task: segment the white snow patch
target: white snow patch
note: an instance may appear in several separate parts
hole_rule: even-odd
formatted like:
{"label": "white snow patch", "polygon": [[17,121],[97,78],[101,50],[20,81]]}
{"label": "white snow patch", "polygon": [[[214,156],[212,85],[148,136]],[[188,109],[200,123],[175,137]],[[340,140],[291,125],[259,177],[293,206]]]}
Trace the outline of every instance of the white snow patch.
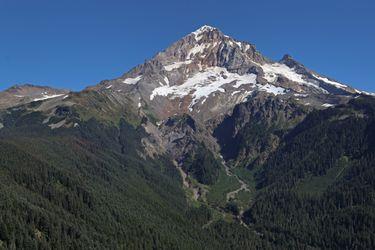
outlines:
{"label": "white snow patch", "polygon": [[318,89],[325,93],[329,93],[326,90],[311,82],[309,82],[303,78],[303,75],[299,74],[292,68],[291,68],[284,64],[276,63],[272,63],[274,64],[270,64],[258,65],[263,68],[264,73],[264,77],[268,82],[272,83],[276,81],[278,76],[282,76],[294,82],[301,84],[310,86]]}
{"label": "white snow patch", "polygon": [[256,83],[257,75],[253,74],[248,74],[246,75],[242,75],[246,77],[241,78],[243,77],[239,75],[237,76],[240,76],[240,79],[236,82],[237,83],[233,85],[234,88],[238,88],[243,85],[245,84],[249,84],[250,83],[254,84]]}
{"label": "white snow patch", "polygon": [[248,96],[249,96],[254,92],[252,91],[246,91],[242,93],[241,97],[241,101],[240,102],[242,103],[247,101]]}
{"label": "white snow patch", "polygon": [[[157,96],[163,96],[171,98],[169,99],[181,98],[188,95],[191,95],[192,101],[189,106],[190,109],[203,98],[205,98],[201,101],[202,105],[210,95],[214,96],[218,92],[225,92],[224,85],[231,84],[230,86],[237,89],[243,85],[250,84],[260,91],[263,91],[277,95],[284,94],[286,93],[286,89],[269,84],[261,85],[256,83],[257,74],[249,74],[241,75],[229,72],[224,68],[218,67],[210,67],[206,71],[197,73],[180,85],[170,86],[162,86],[154,89],[149,99],[152,100]],[[253,92],[252,91],[243,92],[243,99]],[[236,93],[232,92],[232,95],[236,94],[240,91]]]}
{"label": "white snow patch", "polygon": [[185,59],[191,59],[192,57],[193,56],[199,53],[201,54],[203,53],[205,49],[209,48],[209,47],[214,45],[215,44],[207,43],[202,43],[204,44],[199,44],[195,45],[192,49],[191,48],[188,54],[187,53],[187,58]]}
{"label": "white snow patch", "polygon": [[110,86],[107,86],[104,88],[108,89],[112,88],[112,85],[108,85]]}
{"label": "white snow patch", "polygon": [[332,104],[326,103],[321,105],[324,107],[328,107],[326,108],[331,107],[335,106]]}
{"label": "white snow patch", "polygon": [[174,70],[175,69],[179,68],[183,65],[186,65],[191,63],[193,61],[189,60],[185,60],[187,61],[177,62],[175,62],[169,65],[166,65],[164,66],[165,70],[170,71]]}
{"label": "white snow patch", "polygon": [[65,94],[56,94],[52,95],[44,94],[47,92],[44,92],[42,97],[38,98],[36,98],[32,101],[37,101],[49,99],[58,97],[63,95]]}
{"label": "white snow patch", "polygon": [[228,72],[225,68],[217,67],[213,67],[206,70],[206,71],[197,73],[180,85],[170,86],[164,86],[155,88],[150,96],[150,100],[153,100],[155,96],[169,96],[170,99],[180,98],[191,94],[193,99],[190,105],[190,107],[197,103],[201,98],[206,97],[215,92],[226,92],[222,86],[230,83],[235,82],[235,84],[231,87],[237,88],[244,84],[256,84],[256,75],[254,74],[239,75],[237,74]]}
{"label": "white snow patch", "polygon": [[167,78],[165,75],[164,80],[167,85],[169,85],[169,81],[168,77]]}
{"label": "white snow patch", "polygon": [[375,96],[375,93],[372,93],[364,91],[359,91],[359,93],[371,96]]}
{"label": "white snow patch", "polygon": [[242,91],[235,91],[231,93],[231,96],[233,96],[241,92]]}
{"label": "white snow patch", "polygon": [[240,42],[235,41],[235,42],[242,50],[242,43]]}
{"label": "white snow patch", "polygon": [[196,41],[199,41],[200,40],[203,33],[207,31],[211,31],[215,30],[215,28],[207,25],[205,25],[195,31],[191,33],[194,34]]}
{"label": "white snow patch", "polygon": [[1,130],[4,126],[1,122],[0,124],[0,128]]}
{"label": "white snow patch", "polygon": [[303,78],[303,76],[295,72],[294,69],[290,68],[286,65],[278,63],[273,63],[275,64],[267,64],[261,65],[262,68],[265,74],[264,77],[267,81],[272,82],[270,83],[275,82],[279,74],[295,82],[301,83],[305,83],[306,82]]}
{"label": "white snow patch", "polygon": [[307,97],[308,95],[309,94],[305,94],[295,93],[294,96],[299,97]]}
{"label": "white snow patch", "polygon": [[229,37],[227,38],[229,38],[228,42],[230,46],[234,47],[235,44],[242,49],[243,49],[242,46],[243,46],[241,42],[236,41]]}
{"label": "white snow patch", "polygon": [[13,95],[16,97],[21,98],[25,97],[22,95]]}
{"label": "white snow patch", "polygon": [[274,85],[266,84],[267,85],[262,85],[259,89],[259,90],[274,94],[275,95],[285,94],[286,92],[286,90],[284,88],[275,86]]}
{"label": "white snow patch", "polygon": [[375,93],[368,92],[364,91],[359,91],[361,90],[354,89],[357,94],[362,94],[370,96],[375,96]]}
{"label": "white snow patch", "polygon": [[69,95],[66,95],[61,99],[65,99],[69,97]]}
{"label": "white snow patch", "polygon": [[124,80],[123,79],[123,83],[131,85],[137,84],[137,83],[141,80],[142,76],[143,75],[138,76],[134,78],[128,78]]}
{"label": "white snow patch", "polygon": [[347,86],[338,82],[330,80],[327,78],[318,76],[318,75],[313,74],[313,76],[317,79],[329,84],[333,85],[338,88],[344,89],[348,87]]}

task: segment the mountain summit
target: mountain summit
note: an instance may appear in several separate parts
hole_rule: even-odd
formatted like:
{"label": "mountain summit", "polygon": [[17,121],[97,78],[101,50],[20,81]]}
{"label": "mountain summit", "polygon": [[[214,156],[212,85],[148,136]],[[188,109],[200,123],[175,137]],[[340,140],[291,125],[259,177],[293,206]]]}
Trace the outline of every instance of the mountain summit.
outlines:
{"label": "mountain summit", "polygon": [[128,105],[128,99],[132,100],[132,105],[141,112],[151,114],[158,120],[162,120],[177,114],[188,114],[203,122],[220,117],[231,112],[234,106],[245,101],[250,97],[262,93],[277,96],[283,99],[294,99],[302,104],[322,108],[333,106],[340,103],[344,103],[354,96],[363,93],[348,86],[314,72],[295,60],[289,55],[285,55],[279,62],[275,62],[262,55],[252,44],[229,37],[216,28],[205,25],[184,37],[143,64],[137,66],[119,78],[103,82],[96,86],[88,88],[87,91],[96,91],[107,96],[117,105]]}
{"label": "mountain summit", "polygon": [[119,78],[101,84],[94,89],[105,92],[121,102],[124,94],[130,97],[139,109],[148,109],[160,119],[164,119],[175,114],[187,113],[201,120],[207,120],[229,112],[236,104],[246,101],[248,97],[255,93],[262,92],[287,98],[293,98],[302,103],[321,107],[338,104],[361,92],[308,69],[287,55],[279,62],[275,62],[265,57],[250,43],[236,40],[222,33],[219,29],[205,25],[184,37],[145,63],[134,68]]}

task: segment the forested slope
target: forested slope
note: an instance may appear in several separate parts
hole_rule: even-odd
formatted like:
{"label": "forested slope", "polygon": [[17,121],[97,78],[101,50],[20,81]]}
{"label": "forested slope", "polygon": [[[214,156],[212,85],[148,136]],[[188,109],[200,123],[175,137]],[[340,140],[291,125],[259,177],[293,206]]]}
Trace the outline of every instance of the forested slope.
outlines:
{"label": "forested slope", "polygon": [[[143,155],[140,139],[145,133],[142,127],[134,127],[122,119],[118,127],[100,123],[94,119],[81,123],[75,128],[53,130],[34,121],[43,120],[39,113],[27,113],[17,112],[5,117],[6,127],[0,131],[0,193],[1,197],[0,236],[0,247],[6,249],[178,249],[208,249],[247,248],[263,244],[254,233],[246,230],[238,224],[229,224],[225,222],[212,223],[213,227],[202,227],[212,219],[212,211],[204,206],[196,208],[189,206],[181,186],[181,177],[176,169],[167,158],[161,157],[153,159]],[[241,244],[237,244],[241,237]]]}
{"label": "forested slope", "polygon": [[343,249],[372,249],[375,245],[375,121],[375,102],[373,98],[359,98],[346,105],[321,111],[315,111],[308,115],[305,120],[289,133],[283,140],[280,147],[273,153],[257,175],[258,187],[258,194],[252,206],[244,215],[246,221],[268,240],[286,248],[295,247],[309,247]]}

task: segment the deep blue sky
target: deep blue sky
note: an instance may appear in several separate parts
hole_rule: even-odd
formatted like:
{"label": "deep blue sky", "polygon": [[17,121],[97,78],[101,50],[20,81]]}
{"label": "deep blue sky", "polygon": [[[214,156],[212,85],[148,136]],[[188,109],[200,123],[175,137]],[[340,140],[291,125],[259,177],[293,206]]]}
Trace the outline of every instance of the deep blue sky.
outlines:
{"label": "deep blue sky", "polygon": [[251,1],[247,0],[232,1],[194,0],[177,1],[169,0],[118,1],[114,0],[0,0],[0,90],[17,83],[27,83],[42,84],[79,90],[86,86],[96,84],[101,80],[114,78],[121,75],[134,66],[141,63],[180,38],[205,24],[217,27],[230,36],[253,43],[267,57],[278,61],[286,52],[312,69],[360,89],[375,92],[375,0],[369,0],[282,0]]}

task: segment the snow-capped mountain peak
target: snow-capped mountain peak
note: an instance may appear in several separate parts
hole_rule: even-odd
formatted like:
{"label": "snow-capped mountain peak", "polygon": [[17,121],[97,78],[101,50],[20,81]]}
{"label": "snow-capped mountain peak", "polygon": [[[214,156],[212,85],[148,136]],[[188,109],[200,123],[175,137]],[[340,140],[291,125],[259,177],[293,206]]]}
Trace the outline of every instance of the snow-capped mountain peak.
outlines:
{"label": "snow-capped mountain peak", "polygon": [[218,29],[214,27],[207,25],[205,25],[201,27],[195,31],[190,34],[193,34],[195,36],[196,40],[199,40],[199,37],[206,32],[218,31]]}
{"label": "snow-capped mountain peak", "polygon": [[193,116],[205,120],[229,112],[237,104],[246,100],[258,91],[271,95],[277,95],[283,98],[293,98],[302,103],[322,107],[323,104],[336,102],[343,97],[348,98],[361,92],[310,70],[289,55],[285,55],[279,62],[269,60],[256,50],[255,46],[247,42],[240,41],[225,35],[216,28],[205,25],[176,42],[147,62],[134,68],[119,78],[99,86],[104,92],[112,95],[120,101],[124,94],[134,99],[135,107],[142,109],[147,106],[160,118],[163,119],[175,114],[188,113]]}

